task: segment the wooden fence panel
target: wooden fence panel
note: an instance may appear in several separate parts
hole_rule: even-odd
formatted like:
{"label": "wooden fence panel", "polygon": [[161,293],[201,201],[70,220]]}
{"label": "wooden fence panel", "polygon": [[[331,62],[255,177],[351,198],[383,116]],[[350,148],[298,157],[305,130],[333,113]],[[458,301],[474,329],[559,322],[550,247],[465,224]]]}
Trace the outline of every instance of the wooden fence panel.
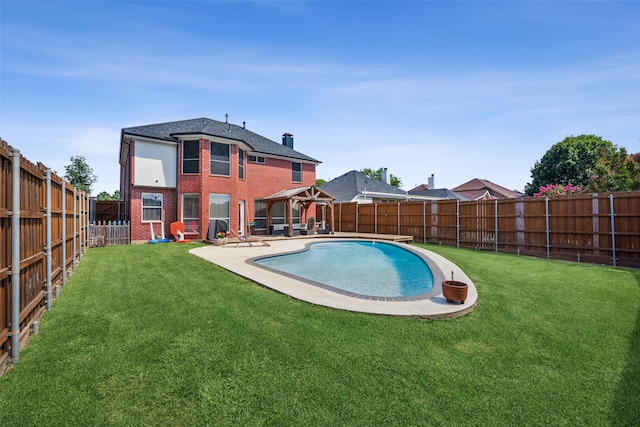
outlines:
{"label": "wooden fence panel", "polygon": [[376,233],[376,205],[372,204],[362,204],[356,205],[358,212],[357,216],[358,218],[358,227],[357,231],[363,233]]}
{"label": "wooden fence panel", "polygon": [[617,265],[626,266],[640,266],[640,198],[637,193],[616,193],[613,198],[615,225],[615,238]]}
{"label": "wooden fence panel", "polygon": [[412,235],[416,242],[432,243],[486,250],[585,262],[640,267],[640,192],[605,194],[587,194],[550,198],[531,198],[460,202],[456,200],[446,200],[415,202],[390,202],[358,205],[354,203],[338,203],[334,212],[336,231]]}
{"label": "wooden fence panel", "polygon": [[399,203],[395,202],[386,202],[377,204],[378,205],[376,218],[377,224],[377,229],[379,234],[386,234],[399,235]]}
{"label": "wooden fence panel", "polygon": [[398,234],[403,235],[409,235],[414,236],[414,241],[424,241],[425,231],[425,202],[407,202],[400,204],[400,216],[402,220],[400,223],[400,229]]}
{"label": "wooden fence panel", "polygon": [[[75,197],[77,209],[73,209],[74,202],[73,188],[39,162],[36,166],[24,158],[4,141],[0,140],[0,373],[18,352],[28,337],[31,326],[51,304],[60,286],[64,283],[68,268],[75,268],[73,261],[81,256],[87,246],[68,244],[75,241],[86,242],[86,233],[88,197],[84,192],[78,192]],[[14,231],[12,227],[14,219],[19,221],[19,240],[18,251],[19,265],[13,265]],[[18,309],[16,313],[18,321],[13,323],[13,278],[17,278]],[[14,184],[19,194],[19,209],[13,210],[13,198]],[[19,176],[13,176],[13,161],[19,161]],[[63,210],[63,186],[67,192],[64,199],[67,204]],[[76,218],[74,224],[68,217]],[[65,231],[63,225],[68,225]],[[67,260],[64,254],[65,247]]]}
{"label": "wooden fence panel", "polygon": [[124,221],[128,220],[127,206],[125,201],[116,201],[96,200],[92,199],[91,203],[92,211],[90,215],[90,222],[100,223],[105,222]]}
{"label": "wooden fence panel", "polygon": [[11,241],[11,218],[8,214],[11,209],[11,160],[9,154],[9,148],[4,141],[0,140],[0,368],[5,365],[9,355],[8,351],[9,329],[11,323],[9,304],[11,292],[10,285],[11,280],[8,274],[11,259],[10,246],[7,242]]}

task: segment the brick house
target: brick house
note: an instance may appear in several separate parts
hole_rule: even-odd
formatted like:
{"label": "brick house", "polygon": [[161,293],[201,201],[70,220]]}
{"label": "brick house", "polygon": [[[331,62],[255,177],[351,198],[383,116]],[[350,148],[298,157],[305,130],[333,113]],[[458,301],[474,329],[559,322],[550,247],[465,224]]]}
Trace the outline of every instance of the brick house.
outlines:
{"label": "brick house", "polygon": [[[163,225],[165,234],[169,236],[169,224],[174,221],[182,221],[185,225],[185,238],[206,240],[210,220],[224,220],[229,228],[243,235],[249,230],[257,235],[267,232],[267,217],[265,197],[293,187],[315,185],[317,160],[293,149],[293,135],[285,133],[280,144],[250,131],[245,127],[206,118],[193,119],[125,128],[121,130],[120,153],[120,196],[128,205],[132,241],[145,241],[160,233]],[[272,224],[283,224],[287,221],[284,203],[276,203],[271,208],[269,217]],[[295,205],[292,219],[295,224],[300,222],[299,207]]]}

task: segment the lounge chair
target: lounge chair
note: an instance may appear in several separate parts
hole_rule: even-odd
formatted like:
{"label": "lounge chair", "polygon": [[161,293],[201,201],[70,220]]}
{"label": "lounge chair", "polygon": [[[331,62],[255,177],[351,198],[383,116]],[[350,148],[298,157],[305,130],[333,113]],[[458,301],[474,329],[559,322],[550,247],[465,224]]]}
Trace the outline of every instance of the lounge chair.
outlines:
{"label": "lounge chair", "polygon": [[252,247],[254,242],[255,243],[260,243],[264,246],[270,246],[268,243],[260,239],[253,237],[249,235],[240,235],[233,231],[234,230],[229,230],[231,234],[238,239],[238,241],[235,247],[237,247],[241,243],[247,243]]}

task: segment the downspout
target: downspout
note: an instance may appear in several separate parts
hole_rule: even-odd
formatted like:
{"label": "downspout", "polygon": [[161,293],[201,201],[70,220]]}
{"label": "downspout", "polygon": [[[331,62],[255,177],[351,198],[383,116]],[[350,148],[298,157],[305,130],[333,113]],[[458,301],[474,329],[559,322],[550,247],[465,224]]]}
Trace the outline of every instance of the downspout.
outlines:
{"label": "downspout", "polygon": [[12,191],[11,242],[12,257],[11,262],[11,333],[10,331],[12,341],[11,346],[11,357],[13,365],[19,362],[20,333],[20,232],[20,162],[21,156],[19,150],[14,149],[10,155],[12,159],[12,175],[11,179]]}
{"label": "downspout", "polygon": [[46,209],[45,213],[46,233],[46,300],[47,310],[50,311],[52,307],[52,251],[51,244],[52,236],[51,203],[51,169],[47,167],[45,171],[46,175]]}

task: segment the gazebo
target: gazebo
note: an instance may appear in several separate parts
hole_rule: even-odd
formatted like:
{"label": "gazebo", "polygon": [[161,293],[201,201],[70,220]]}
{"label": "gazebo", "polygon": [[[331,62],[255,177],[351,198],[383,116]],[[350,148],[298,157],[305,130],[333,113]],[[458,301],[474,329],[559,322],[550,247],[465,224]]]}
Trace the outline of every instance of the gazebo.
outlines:
{"label": "gazebo", "polygon": [[281,191],[265,198],[267,215],[267,228],[270,227],[272,220],[272,207],[275,202],[285,202],[285,208],[287,223],[287,236],[293,237],[293,206],[295,202],[299,202],[301,209],[300,214],[302,222],[306,223],[308,216],[309,207],[314,203],[323,203],[329,206],[330,218],[331,233],[334,233],[335,229],[333,218],[333,203],[335,199],[332,195],[318,188],[314,185],[309,186],[288,189]]}

